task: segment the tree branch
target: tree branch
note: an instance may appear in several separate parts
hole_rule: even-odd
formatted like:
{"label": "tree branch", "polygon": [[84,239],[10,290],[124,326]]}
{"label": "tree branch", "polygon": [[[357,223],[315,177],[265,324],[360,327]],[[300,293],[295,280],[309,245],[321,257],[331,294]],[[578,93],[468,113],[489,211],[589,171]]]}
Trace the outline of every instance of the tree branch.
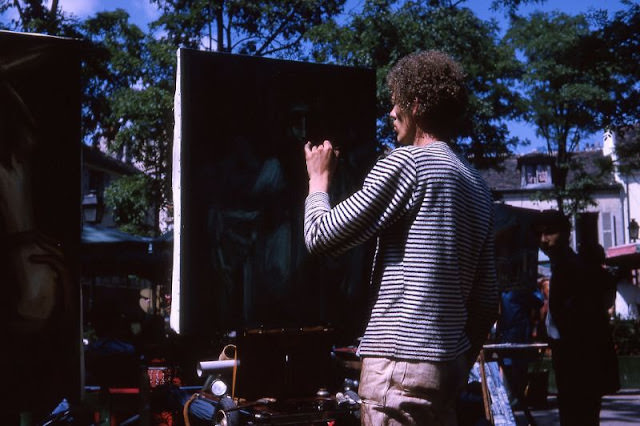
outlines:
{"label": "tree branch", "polygon": [[303,36],[299,35],[297,39],[287,44],[285,44],[277,48],[276,48],[263,52],[262,55],[268,55],[273,53],[279,51],[285,50],[294,46],[300,42],[301,39],[302,41]]}
{"label": "tree branch", "polygon": [[26,30],[25,23],[26,22],[25,19],[24,12],[20,4],[19,0],[14,0],[13,2],[16,9],[17,9],[19,17],[20,17],[20,21],[22,25],[22,29],[25,30]]}
{"label": "tree branch", "polygon": [[58,6],[59,0],[53,0],[51,6],[49,13],[50,17],[50,20],[53,24],[56,20],[57,16]]}
{"label": "tree branch", "polygon": [[277,29],[273,31],[269,37],[267,37],[265,41],[260,48],[256,50],[256,53],[262,56],[270,53],[274,51],[282,50],[282,48],[276,49],[277,50],[265,51],[265,50],[277,37],[282,31],[287,24],[288,21],[293,18],[295,11],[291,9],[287,17],[283,19],[281,23]]}

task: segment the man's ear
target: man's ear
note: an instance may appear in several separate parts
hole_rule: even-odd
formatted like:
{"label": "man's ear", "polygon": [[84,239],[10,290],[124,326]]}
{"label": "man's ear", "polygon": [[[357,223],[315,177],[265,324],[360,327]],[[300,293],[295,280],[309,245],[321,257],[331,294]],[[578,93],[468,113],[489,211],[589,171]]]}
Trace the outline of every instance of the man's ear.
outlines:
{"label": "man's ear", "polygon": [[411,109],[412,118],[413,117],[415,117],[417,113],[418,109],[418,100],[416,99],[414,99]]}

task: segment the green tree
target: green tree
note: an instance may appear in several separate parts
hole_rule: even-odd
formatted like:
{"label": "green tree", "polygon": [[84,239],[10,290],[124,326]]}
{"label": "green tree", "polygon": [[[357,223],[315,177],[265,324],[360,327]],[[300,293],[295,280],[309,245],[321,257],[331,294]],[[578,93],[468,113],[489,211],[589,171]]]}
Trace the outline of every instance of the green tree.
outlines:
{"label": "green tree", "polygon": [[106,188],[104,196],[105,202],[113,211],[113,217],[114,221],[122,231],[138,235],[146,235],[151,236],[155,234],[155,230],[148,223],[147,216],[149,212],[149,206],[153,201],[153,197],[149,190],[151,186],[148,181],[149,177],[143,174],[127,176],[119,178],[113,182]]}
{"label": "green tree", "polygon": [[377,87],[379,130],[379,139],[386,144],[392,144],[393,134],[387,118],[391,106],[384,78],[392,65],[404,55],[419,50],[438,49],[446,51],[460,61],[467,71],[471,98],[469,114],[466,126],[459,129],[458,145],[475,164],[481,167],[498,166],[506,153],[517,144],[518,140],[509,136],[504,120],[518,117],[518,94],[510,89],[519,72],[513,52],[509,46],[498,44],[498,28],[496,22],[482,22],[467,8],[458,7],[459,2],[447,1],[420,2],[416,1],[366,0],[361,11],[352,11],[344,22],[332,20],[313,30],[310,36],[313,46],[313,56],[316,61],[375,68],[377,73]]}
{"label": "green tree", "polygon": [[[537,135],[545,140],[548,155],[552,156],[555,162],[553,180],[556,188],[548,195],[538,194],[538,198],[555,200],[559,210],[566,214],[573,215],[593,203],[591,195],[602,176],[591,175],[580,170],[581,164],[574,156],[584,138],[601,130],[605,118],[615,107],[615,99],[611,91],[619,83],[606,67],[607,49],[601,38],[591,30],[589,21],[585,15],[570,16],[566,14],[537,12],[527,18],[513,17],[512,25],[505,38],[522,56],[523,73],[520,86],[526,106],[525,120],[535,126]],[[569,186],[567,177],[571,171],[575,177]]]}

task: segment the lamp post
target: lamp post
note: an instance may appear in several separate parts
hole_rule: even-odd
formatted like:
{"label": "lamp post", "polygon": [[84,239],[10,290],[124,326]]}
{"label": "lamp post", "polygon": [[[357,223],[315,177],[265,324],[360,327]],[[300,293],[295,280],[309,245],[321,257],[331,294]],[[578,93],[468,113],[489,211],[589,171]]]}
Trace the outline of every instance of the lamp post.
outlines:
{"label": "lamp post", "polygon": [[631,220],[628,226],[629,235],[630,241],[635,242],[638,238],[640,229],[640,225],[637,223],[635,219],[631,219]]}

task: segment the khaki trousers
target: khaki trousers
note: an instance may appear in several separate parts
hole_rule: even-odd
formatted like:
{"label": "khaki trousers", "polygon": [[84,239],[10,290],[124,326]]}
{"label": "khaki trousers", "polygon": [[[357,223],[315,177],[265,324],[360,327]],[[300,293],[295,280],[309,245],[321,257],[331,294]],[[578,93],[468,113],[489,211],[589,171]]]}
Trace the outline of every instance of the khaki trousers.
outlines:
{"label": "khaki trousers", "polygon": [[445,362],[414,362],[372,357],[363,358],[359,391],[361,402],[361,424],[374,426],[409,425],[429,426],[434,425],[453,426],[457,425],[456,410],[456,402],[468,379],[468,371],[466,359],[464,355],[453,361]]}

